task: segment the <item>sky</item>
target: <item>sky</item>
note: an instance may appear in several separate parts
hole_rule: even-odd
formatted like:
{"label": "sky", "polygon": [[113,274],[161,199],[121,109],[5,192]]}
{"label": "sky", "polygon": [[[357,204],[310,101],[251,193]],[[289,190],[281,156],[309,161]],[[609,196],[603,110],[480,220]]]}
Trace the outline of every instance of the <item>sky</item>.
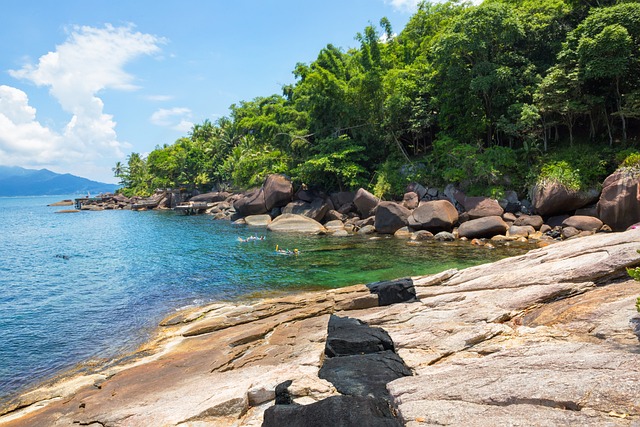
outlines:
{"label": "sky", "polygon": [[315,60],[320,50],[330,43],[345,50],[358,45],[355,36],[370,24],[377,25],[383,16],[389,19],[395,32],[401,31],[417,8],[418,0],[325,0],[321,2],[298,0],[30,0],[3,0],[0,24],[0,165],[37,169],[46,168],[59,173],[68,173],[103,182],[116,183],[112,170],[118,160],[124,163],[131,151],[146,155],[157,146],[171,144],[188,133],[193,125],[229,115],[229,105],[257,97],[282,93],[282,86],[296,82],[292,72],[298,62],[309,63]]}

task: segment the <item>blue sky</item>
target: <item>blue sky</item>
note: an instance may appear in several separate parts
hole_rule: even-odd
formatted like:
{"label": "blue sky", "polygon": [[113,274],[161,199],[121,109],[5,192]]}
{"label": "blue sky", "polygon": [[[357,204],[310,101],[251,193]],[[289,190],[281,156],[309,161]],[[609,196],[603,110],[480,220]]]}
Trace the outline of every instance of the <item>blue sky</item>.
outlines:
{"label": "blue sky", "polygon": [[193,124],[227,115],[229,106],[240,101],[281,92],[281,86],[294,82],[293,70],[297,62],[311,63],[326,44],[331,43],[344,49],[357,46],[354,36],[372,22],[375,26],[384,15],[390,19],[395,32],[400,32],[416,8],[417,0],[325,0],[321,2],[298,0],[153,0],[89,0],[33,1],[4,0],[0,19],[0,165],[45,168],[61,173],[69,173],[105,182],[115,182],[111,169],[117,161],[124,161],[131,151],[147,154],[157,145],[170,144],[187,133]]}

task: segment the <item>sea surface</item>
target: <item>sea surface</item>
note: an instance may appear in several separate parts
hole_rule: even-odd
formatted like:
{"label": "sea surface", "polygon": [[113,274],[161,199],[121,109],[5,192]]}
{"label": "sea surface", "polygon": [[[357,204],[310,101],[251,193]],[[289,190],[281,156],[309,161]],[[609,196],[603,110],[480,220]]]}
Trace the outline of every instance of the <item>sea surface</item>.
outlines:
{"label": "sea surface", "polygon": [[[417,246],[392,238],[310,236],[288,235],[232,225],[228,222],[213,220],[211,216],[182,216],[170,211],[162,212],[103,211],[99,212],[56,213],[66,207],[47,207],[51,203],[73,196],[0,198],[0,404],[18,393],[66,370],[110,359],[134,350],[149,338],[161,319],[181,308],[218,301],[254,298],[274,293],[338,287],[414,275],[435,273],[453,267],[460,268],[523,253],[530,247],[499,247],[493,250],[471,246],[468,242],[445,243],[427,242]],[[286,256],[275,253],[275,244],[282,248],[300,250],[299,256]],[[264,235],[264,240],[243,243],[237,239]]]}

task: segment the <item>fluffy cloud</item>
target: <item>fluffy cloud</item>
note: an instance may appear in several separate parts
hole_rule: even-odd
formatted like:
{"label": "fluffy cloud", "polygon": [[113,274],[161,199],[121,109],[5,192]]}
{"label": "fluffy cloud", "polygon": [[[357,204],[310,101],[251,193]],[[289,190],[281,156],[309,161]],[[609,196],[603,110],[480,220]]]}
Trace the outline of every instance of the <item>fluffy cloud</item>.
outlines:
{"label": "fluffy cloud", "polygon": [[183,107],[175,107],[177,108],[165,109],[159,109],[153,113],[150,119],[151,123],[156,124],[154,125],[170,128],[182,132],[187,132],[191,130],[193,126],[193,122],[191,122],[191,110]]}
{"label": "fluffy cloud", "polygon": [[113,116],[104,112],[104,104],[98,94],[107,89],[132,90],[137,88],[134,77],[124,71],[124,65],[142,55],[150,55],[158,53],[164,40],[155,36],[134,31],[133,26],[115,27],[107,24],[104,28],[83,27],[73,27],[65,43],[56,46],[56,50],[40,57],[37,64],[28,64],[18,70],[12,70],[8,72],[14,78],[28,81],[38,86],[46,87],[70,118],[66,126],[58,131],[46,128],[36,121],[36,110],[29,105],[27,96],[23,91],[7,86],[0,86],[0,151],[3,155],[3,163],[23,165],[69,163],[81,160],[88,161],[98,158],[124,157],[123,149],[130,146],[118,140]]}
{"label": "fluffy cloud", "polygon": [[395,8],[402,11],[415,12],[417,9],[418,4],[421,0],[385,0],[386,3],[391,4]]}
{"label": "fluffy cloud", "polygon": [[0,85],[0,156],[6,164],[48,164],[64,156],[62,137],[39,123],[35,120],[36,110],[29,105],[27,94],[20,90],[6,85]]}

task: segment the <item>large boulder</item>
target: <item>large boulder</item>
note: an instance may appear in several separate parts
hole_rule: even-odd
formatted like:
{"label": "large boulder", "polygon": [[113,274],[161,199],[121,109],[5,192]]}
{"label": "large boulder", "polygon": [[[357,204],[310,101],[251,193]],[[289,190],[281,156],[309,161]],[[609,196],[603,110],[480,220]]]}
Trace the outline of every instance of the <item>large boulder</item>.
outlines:
{"label": "large boulder", "polygon": [[567,189],[565,186],[557,183],[548,183],[544,185],[536,185],[532,190],[532,201],[534,211],[543,216],[548,216],[571,212],[588,205],[598,200],[599,191],[594,189],[586,191],[575,191]]}
{"label": "large boulder", "polygon": [[432,232],[447,231],[451,231],[458,220],[458,212],[452,203],[447,200],[437,200],[433,201],[423,202],[412,212],[408,219],[408,223],[411,228],[419,230],[427,230]]}
{"label": "large boulder", "polygon": [[538,215],[522,215],[515,220],[513,225],[518,226],[530,226],[537,230],[541,228],[544,223],[544,221],[542,217]]}
{"label": "large boulder", "polygon": [[376,427],[400,427],[404,424],[395,416],[386,399],[357,396],[336,395],[307,405],[275,405],[268,408],[265,412],[262,427],[324,427],[328,426],[337,427],[359,426]]}
{"label": "large boulder", "polygon": [[267,177],[263,186],[266,210],[269,211],[275,207],[281,207],[286,205],[291,200],[293,193],[293,186],[290,179],[286,176],[282,174],[272,174]]}
{"label": "large boulder", "polygon": [[603,222],[600,219],[590,216],[574,215],[564,220],[562,224],[563,227],[572,227],[578,230],[585,231],[598,231],[603,226]]}
{"label": "large boulder", "polygon": [[338,192],[330,194],[330,198],[336,210],[340,209],[344,205],[348,204],[352,204],[354,200],[355,194],[354,192]]}
{"label": "large boulder", "polygon": [[475,219],[490,216],[500,216],[505,212],[497,200],[486,197],[466,197],[464,201],[464,206],[465,210],[468,214],[470,219]]}
{"label": "large boulder", "polygon": [[189,199],[190,202],[200,202],[215,203],[225,201],[232,194],[225,192],[208,192],[210,193],[205,193],[194,196]]}
{"label": "large boulder", "polygon": [[363,217],[367,217],[373,215],[375,210],[379,203],[379,199],[365,189],[361,188],[356,192],[353,202],[358,211]]}
{"label": "large boulder", "polygon": [[374,226],[377,232],[384,234],[393,234],[399,229],[407,225],[408,218],[411,214],[411,211],[402,205],[394,202],[386,202],[380,202],[376,210]]}
{"label": "large boulder", "polygon": [[245,220],[246,225],[256,227],[266,227],[272,221],[271,217],[267,214],[263,214],[259,215],[251,215],[244,218]]}
{"label": "large boulder", "polygon": [[321,224],[313,219],[303,215],[291,214],[284,214],[274,219],[267,227],[268,230],[276,232],[293,232],[315,234],[325,232],[326,230]]}
{"label": "large boulder", "polygon": [[597,209],[598,217],[615,231],[622,231],[626,229],[634,223],[640,222],[640,188],[639,186],[640,176],[629,171],[617,171],[605,179],[601,195],[597,205]]}
{"label": "large boulder", "polygon": [[288,204],[282,209],[282,214],[294,214],[303,215],[313,219],[319,222],[324,218],[331,208],[331,205],[327,203],[322,198],[316,198],[310,203],[300,200],[295,201]]}
{"label": "large boulder", "polygon": [[489,216],[470,220],[461,224],[458,230],[459,237],[465,237],[470,239],[475,238],[489,238],[497,235],[501,235],[505,234],[509,227],[503,219],[499,216]]}
{"label": "large boulder", "polygon": [[251,215],[258,215],[267,213],[268,211],[265,205],[264,192],[262,188],[248,193],[247,193],[241,198],[234,202],[233,206],[239,216],[244,217]]}

